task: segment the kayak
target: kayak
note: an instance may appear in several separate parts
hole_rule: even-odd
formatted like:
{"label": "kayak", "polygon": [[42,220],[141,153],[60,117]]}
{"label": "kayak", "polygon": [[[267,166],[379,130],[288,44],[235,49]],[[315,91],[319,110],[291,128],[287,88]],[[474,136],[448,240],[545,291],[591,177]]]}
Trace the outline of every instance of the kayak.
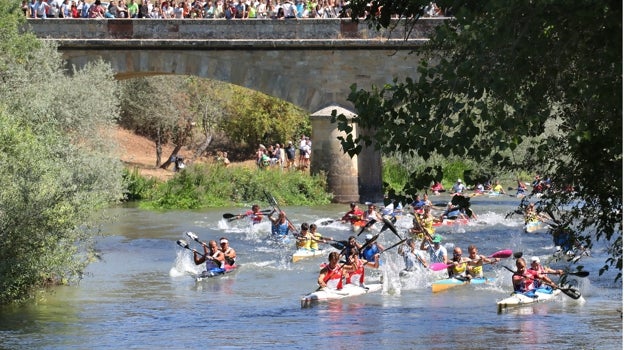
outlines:
{"label": "kayak", "polygon": [[468,219],[444,219],[441,221],[435,221],[433,224],[434,227],[437,227],[451,225],[464,225],[469,223],[471,221]]}
{"label": "kayak", "polygon": [[471,285],[482,284],[493,284],[496,280],[492,278],[473,278],[469,281],[467,280],[463,280],[455,278],[448,278],[446,279],[438,280],[432,283],[432,292],[435,293],[450,289],[451,288],[464,285],[473,284]]}
{"label": "kayak", "polygon": [[540,288],[524,293],[519,293],[515,292],[509,297],[497,302],[498,313],[501,313],[505,309],[510,307],[514,307],[528,305],[551,300],[558,296],[562,292],[559,290],[553,290],[550,288]]}
{"label": "kayak", "polygon": [[525,223],[524,229],[526,233],[532,233],[539,230],[543,229],[548,228],[548,225],[540,221],[531,221],[526,224]]}
{"label": "kayak", "polygon": [[195,276],[195,278],[196,282],[200,282],[206,280],[216,277],[220,277],[238,270],[239,264],[231,266],[230,265],[226,265],[225,269],[216,268],[208,271],[204,271],[200,274]]}
{"label": "kayak", "polygon": [[320,256],[326,255],[327,254],[327,250],[315,250],[305,249],[301,248],[296,250],[294,254],[293,252],[292,258],[292,262],[294,263],[299,261],[303,259]]}
{"label": "kayak", "polygon": [[316,303],[326,301],[356,296],[379,291],[382,289],[382,284],[378,283],[373,284],[368,284],[363,287],[352,284],[345,284],[341,290],[339,290],[328,288],[321,289],[310,293],[301,298],[301,307],[303,308],[308,307]]}

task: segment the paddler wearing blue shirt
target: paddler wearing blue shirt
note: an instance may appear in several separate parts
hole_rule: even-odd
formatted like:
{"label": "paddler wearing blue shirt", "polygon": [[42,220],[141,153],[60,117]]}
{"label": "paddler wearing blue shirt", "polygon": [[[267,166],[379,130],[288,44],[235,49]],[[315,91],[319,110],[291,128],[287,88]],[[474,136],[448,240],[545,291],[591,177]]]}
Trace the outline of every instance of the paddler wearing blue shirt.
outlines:
{"label": "paddler wearing blue shirt", "polygon": [[[385,249],[382,245],[376,242],[372,242],[374,243],[368,245],[361,251],[360,256],[361,258],[366,260],[372,268],[378,268],[380,265],[380,253]],[[366,234],[366,242],[370,241],[374,236],[370,234]]]}
{"label": "paddler wearing blue shirt", "polygon": [[204,251],[203,255],[193,249],[194,260],[195,264],[199,265],[205,262],[206,264],[206,271],[217,273],[225,272],[225,257],[224,253],[220,250],[215,240],[210,240],[208,244],[202,244]]}

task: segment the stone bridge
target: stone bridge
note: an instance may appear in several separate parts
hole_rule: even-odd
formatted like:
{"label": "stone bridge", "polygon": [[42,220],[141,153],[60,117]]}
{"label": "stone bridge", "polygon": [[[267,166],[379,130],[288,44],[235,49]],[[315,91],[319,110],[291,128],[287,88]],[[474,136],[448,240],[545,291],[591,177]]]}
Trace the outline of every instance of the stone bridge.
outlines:
{"label": "stone bridge", "polygon": [[94,60],[102,59],[110,63],[118,79],[164,74],[191,75],[227,82],[249,88],[290,102],[310,112],[313,132],[311,136],[313,143],[311,173],[327,172],[330,190],[334,192],[336,202],[365,201],[380,202],[382,198],[380,154],[370,147],[353,159],[343,153],[336,138],[339,134],[329,117],[333,109],[345,114],[356,114],[352,104],[346,100],[352,84],[364,89],[389,83],[396,77],[415,76],[419,57],[418,52],[434,29],[444,18],[419,19],[406,41],[406,29],[399,25],[395,30],[378,32],[368,28],[365,23],[355,23],[348,19],[259,20],[220,20],[110,19],[106,20],[72,19],[28,19],[29,28],[38,37],[55,41],[69,65],[79,68]]}

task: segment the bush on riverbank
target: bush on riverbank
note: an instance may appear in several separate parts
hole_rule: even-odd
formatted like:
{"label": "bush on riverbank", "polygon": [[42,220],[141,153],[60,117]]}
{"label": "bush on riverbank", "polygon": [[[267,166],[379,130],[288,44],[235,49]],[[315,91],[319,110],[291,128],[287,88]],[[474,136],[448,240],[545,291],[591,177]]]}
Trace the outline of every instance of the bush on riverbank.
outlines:
{"label": "bush on riverbank", "polygon": [[248,206],[252,203],[267,201],[264,191],[270,192],[278,201],[280,205],[317,205],[329,203],[332,195],[326,192],[326,176],[322,174],[312,176],[299,171],[282,171],[278,168],[274,169],[261,170],[245,167],[227,167],[217,164],[196,164],[188,167],[171,179],[165,182],[160,182],[143,178],[136,172],[128,172],[126,179],[129,183],[127,198],[141,200],[139,206],[148,209],[197,209],[237,205]]}

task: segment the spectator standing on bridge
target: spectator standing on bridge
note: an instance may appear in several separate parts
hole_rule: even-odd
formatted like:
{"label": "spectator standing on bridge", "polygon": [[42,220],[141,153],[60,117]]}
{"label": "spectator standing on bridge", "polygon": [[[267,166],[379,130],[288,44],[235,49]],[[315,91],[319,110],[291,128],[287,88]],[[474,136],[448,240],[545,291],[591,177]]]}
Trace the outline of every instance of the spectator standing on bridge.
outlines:
{"label": "spectator standing on bridge", "polygon": [[89,11],[90,5],[85,2],[84,0],[80,0],[78,3],[77,8],[80,14],[80,17],[83,18],[89,18]]}
{"label": "spectator standing on bridge", "polygon": [[[139,14],[139,5],[133,0],[129,0],[129,2],[127,6],[128,14],[129,18],[138,18]],[[138,1],[140,0],[135,0]]]}
{"label": "spectator standing on bridge", "polygon": [[284,11],[284,17],[287,19],[293,19],[297,17],[297,10],[294,4],[289,0],[285,0],[285,1],[282,6]]}
{"label": "spectator standing on bridge", "polygon": [[40,18],[44,19],[47,18],[47,14],[50,8],[50,5],[43,0],[39,0],[35,2],[34,9],[34,18]]}
{"label": "spectator standing on bridge", "polygon": [[100,0],[95,0],[95,2],[88,8],[89,14],[89,18],[104,18],[105,16],[106,11],[101,4]]}

